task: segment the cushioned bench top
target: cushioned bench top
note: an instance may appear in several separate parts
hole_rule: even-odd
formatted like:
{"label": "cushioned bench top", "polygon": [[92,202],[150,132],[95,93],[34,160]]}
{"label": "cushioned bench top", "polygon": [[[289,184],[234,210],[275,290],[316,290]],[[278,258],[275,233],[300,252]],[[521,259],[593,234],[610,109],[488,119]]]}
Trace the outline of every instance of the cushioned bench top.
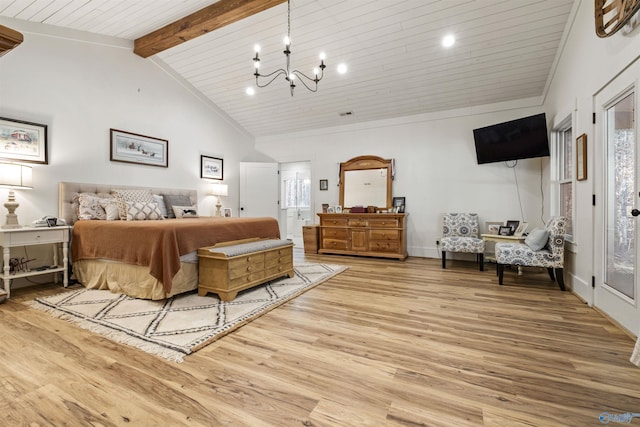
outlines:
{"label": "cushioned bench top", "polygon": [[292,245],[291,240],[268,239],[251,242],[215,248],[210,248],[208,252],[215,253],[222,253],[228,257],[232,257],[277,248]]}

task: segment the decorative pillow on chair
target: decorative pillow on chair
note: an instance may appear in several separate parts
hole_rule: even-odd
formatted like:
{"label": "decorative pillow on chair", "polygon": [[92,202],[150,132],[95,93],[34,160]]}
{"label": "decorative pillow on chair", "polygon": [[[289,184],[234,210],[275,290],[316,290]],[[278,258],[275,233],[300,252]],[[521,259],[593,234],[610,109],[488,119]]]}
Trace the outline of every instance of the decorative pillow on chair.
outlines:
{"label": "decorative pillow on chair", "polygon": [[130,221],[137,220],[159,220],[164,219],[156,203],[154,202],[147,203],[139,202],[126,202],[128,208],[126,220]]}
{"label": "decorative pillow on chair", "polygon": [[173,206],[173,210],[176,218],[196,218],[198,217],[197,208],[196,206]]}
{"label": "decorative pillow on chair", "polygon": [[540,250],[546,246],[549,236],[548,230],[543,229],[539,228],[535,228],[535,229],[531,231],[525,240],[525,244],[526,244],[534,251]]}
{"label": "decorative pillow on chair", "polygon": [[127,220],[128,210],[127,202],[137,203],[136,202],[147,204],[153,202],[153,196],[150,190],[138,189],[113,189],[112,192],[115,198],[118,208],[121,221],[122,220]]}

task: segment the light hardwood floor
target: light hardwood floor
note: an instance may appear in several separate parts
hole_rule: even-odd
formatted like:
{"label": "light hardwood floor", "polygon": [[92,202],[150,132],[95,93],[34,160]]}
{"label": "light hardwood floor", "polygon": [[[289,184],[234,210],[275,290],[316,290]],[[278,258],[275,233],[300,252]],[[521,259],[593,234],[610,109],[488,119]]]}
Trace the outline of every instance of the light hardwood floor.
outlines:
{"label": "light hardwood floor", "polygon": [[634,343],[632,339],[569,292],[561,292],[543,270],[526,269],[523,277],[507,270],[504,286],[498,286],[493,264],[480,273],[474,263],[451,260],[443,271],[438,259],[409,258],[403,261],[351,257],[307,255],[296,249],[295,259],[348,265],[350,269],[201,350],[179,365],[112,341],[21,304],[38,296],[61,292],[59,285],[46,285],[13,291],[11,299],[0,306],[0,425],[15,426],[153,426],[211,425],[256,426],[569,426],[601,425],[598,416],[602,413],[640,413],[640,369],[629,362]]}

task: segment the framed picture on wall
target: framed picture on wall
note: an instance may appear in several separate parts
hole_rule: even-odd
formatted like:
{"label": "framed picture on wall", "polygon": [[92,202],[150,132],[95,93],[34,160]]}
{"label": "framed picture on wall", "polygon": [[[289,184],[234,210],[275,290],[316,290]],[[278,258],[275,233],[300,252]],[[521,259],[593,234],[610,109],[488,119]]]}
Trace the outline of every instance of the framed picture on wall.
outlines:
{"label": "framed picture on wall", "polygon": [[0,158],[12,161],[27,162],[31,163],[48,164],[47,148],[47,125],[40,124],[0,117]]}
{"label": "framed picture on wall", "polygon": [[141,164],[152,166],[164,167],[168,167],[168,140],[132,133],[114,129],[110,129],[111,142],[110,151],[110,160],[118,162]]}
{"label": "framed picture on wall", "polygon": [[319,182],[319,187],[320,191],[324,191],[328,190],[328,180],[326,179],[321,179]]}
{"label": "framed picture on wall", "polygon": [[587,180],[587,137],[584,133],[576,139],[576,178],[578,181]]}
{"label": "framed picture on wall", "polygon": [[201,155],[201,178],[209,179],[222,180],[223,178],[223,159]]}

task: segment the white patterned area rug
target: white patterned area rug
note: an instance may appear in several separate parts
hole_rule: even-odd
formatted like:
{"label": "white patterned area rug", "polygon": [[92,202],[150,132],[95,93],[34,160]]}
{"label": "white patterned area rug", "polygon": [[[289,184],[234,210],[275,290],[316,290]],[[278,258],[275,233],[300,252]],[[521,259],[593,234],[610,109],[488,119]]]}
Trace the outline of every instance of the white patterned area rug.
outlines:
{"label": "white patterned area rug", "polygon": [[48,312],[54,316],[76,323],[81,327],[105,336],[113,340],[133,346],[152,354],[182,363],[184,357],[212,342],[345,270],[346,266],[314,263],[294,264],[294,278],[284,277],[241,292],[232,302],[223,302],[213,293],[201,298],[195,291],[158,301],[137,299],[105,290],[80,289],[34,300],[28,303],[32,307]]}

